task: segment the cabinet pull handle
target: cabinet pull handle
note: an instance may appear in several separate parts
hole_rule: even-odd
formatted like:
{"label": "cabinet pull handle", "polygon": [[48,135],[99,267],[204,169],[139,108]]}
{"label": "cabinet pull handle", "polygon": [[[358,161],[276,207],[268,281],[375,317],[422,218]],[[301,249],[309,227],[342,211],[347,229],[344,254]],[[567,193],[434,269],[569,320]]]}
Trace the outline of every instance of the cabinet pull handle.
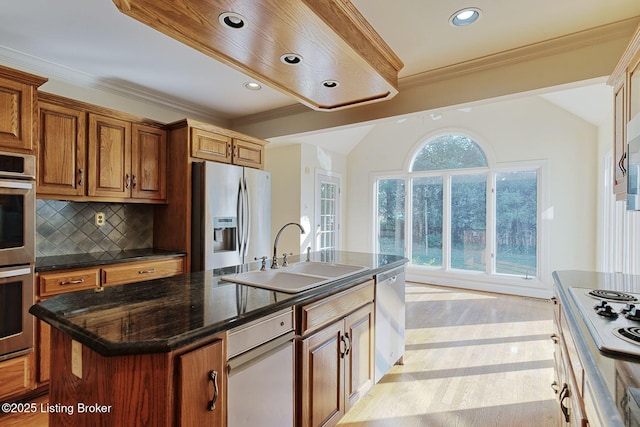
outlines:
{"label": "cabinet pull handle", "polygon": [[215,410],[215,404],[218,398],[219,389],[218,388],[217,375],[218,375],[217,371],[213,370],[209,372],[208,377],[209,381],[211,381],[213,385],[214,389],[214,393],[211,400],[208,403],[208,410],[211,411]]}
{"label": "cabinet pull handle", "polygon": [[156,272],[156,269],[154,268],[152,269],[146,270],[142,270],[137,273],[139,274],[151,274]]}
{"label": "cabinet pull handle", "polygon": [[558,394],[560,388],[558,383],[556,382],[558,381],[553,381],[551,385],[551,387],[556,395],[557,394]]}
{"label": "cabinet pull handle", "polygon": [[564,416],[566,422],[569,423],[570,421],[569,407],[565,406],[564,404],[564,400],[569,397],[569,392],[568,385],[565,383],[561,392],[559,397],[561,409]]}
{"label": "cabinet pull handle", "polygon": [[133,175],[132,176],[132,188],[135,189],[136,189],[137,185],[137,179],[135,174]]}
{"label": "cabinet pull handle", "polygon": [[550,337],[554,344],[557,344],[559,341],[559,336],[555,333],[550,336]]}
{"label": "cabinet pull handle", "polygon": [[623,178],[625,176],[626,176],[627,171],[624,165],[624,160],[626,159],[627,155],[627,154],[625,151],[621,156],[621,157],[618,163],[618,166],[622,173]]}
{"label": "cabinet pull handle", "polygon": [[65,285],[80,284],[84,283],[85,280],[82,277],[81,279],[64,281],[60,282],[60,285]]}
{"label": "cabinet pull handle", "polygon": [[131,178],[129,174],[126,174],[125,179],[125,187],[126,189],[130,189],[131,183]]}
{"label": "cabinet pull handle", "polygon": [[84,173],[83,168],[79,168],[78,173],[79,177],[78,184],[79,186],[83,186],[84,182]]}
{"label": "cabinet pull handle", "polygon": [[348,355],[351,349],[351,341],[349,335],[349,333],[345,333],[344,337],[346,341],[346,346],[345,355]]}

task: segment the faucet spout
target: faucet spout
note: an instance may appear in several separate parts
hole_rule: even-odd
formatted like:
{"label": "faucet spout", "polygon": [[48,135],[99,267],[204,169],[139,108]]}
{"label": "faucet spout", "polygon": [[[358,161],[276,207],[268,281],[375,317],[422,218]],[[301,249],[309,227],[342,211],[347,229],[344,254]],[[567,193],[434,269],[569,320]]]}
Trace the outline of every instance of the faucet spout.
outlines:
{"label": "faucet spout", "polygon": [[298,223],[294,222],[290,222],[281,227],[281,228],[276,235],[275,240],[274,238],[273,257],[271,267],[273,269],[278,268],[277,249],[278,242],[281,234],[284,230],[286,228],[289,226],[293,225],[297,226],[300,230],[301,234],[304,234],[305,232],[304,228]]}

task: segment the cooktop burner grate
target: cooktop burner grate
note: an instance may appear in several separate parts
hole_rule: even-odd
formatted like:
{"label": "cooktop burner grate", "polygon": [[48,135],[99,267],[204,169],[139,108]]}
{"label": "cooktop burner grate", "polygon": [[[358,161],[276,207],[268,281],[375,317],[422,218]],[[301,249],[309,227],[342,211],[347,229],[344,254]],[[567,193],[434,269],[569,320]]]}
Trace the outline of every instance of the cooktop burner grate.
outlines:
{"label": "cooktop burner grate", "polygon": [[639,300],[634,296],[623,292],[611,290],[606,290],[596,289],[588,292],[588,295],[595,298],[618,302],[632,302]]}
{"label": "cooktop burner grate", "polygon": [[640,327],[634,326],[629,327],[620,327],[614,328],[613,333],[620,338],[637,345],[640,345]]}

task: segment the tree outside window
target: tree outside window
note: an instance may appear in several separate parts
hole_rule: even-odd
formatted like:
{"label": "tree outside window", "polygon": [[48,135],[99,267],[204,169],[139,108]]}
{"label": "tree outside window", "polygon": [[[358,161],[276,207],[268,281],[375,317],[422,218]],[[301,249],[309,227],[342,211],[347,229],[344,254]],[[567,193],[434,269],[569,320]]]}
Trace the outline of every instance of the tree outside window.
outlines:
{"label": "tree outside window", "polygon": [[[532,277],[537,276],[538,260],[538,223],[539,214],[538,197],[539,165],[529,168],[489,167],[485,153],[477,143],[466,136],[449,134],[436,137],[426,142],[413,158],[409,172],[401,177],[377,179],[377,243],[379,252],[408,256],[412,265],[451,271],[457,270]],[[411,240],[407,248],[406,236]]]}

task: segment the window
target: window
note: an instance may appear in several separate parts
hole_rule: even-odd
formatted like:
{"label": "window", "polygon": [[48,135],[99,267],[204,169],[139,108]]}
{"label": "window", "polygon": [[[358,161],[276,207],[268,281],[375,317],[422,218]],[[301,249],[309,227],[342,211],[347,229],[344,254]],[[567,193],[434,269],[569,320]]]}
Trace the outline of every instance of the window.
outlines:
{"label": "window", "polygon": [[376,181],[377,236],[376,251],[407,256],[412,266],[441,271],[452,274],[485,273],[492,276],[533,278],[539,276],[539,230],[538,223],[540,216],[539,189],[541,162],[533,162],[526,164],[490,166],[484,151],[478,144],[467,136],[448,134],[428,140],[412,158],[408,172],[394,176],[380,176]]}

